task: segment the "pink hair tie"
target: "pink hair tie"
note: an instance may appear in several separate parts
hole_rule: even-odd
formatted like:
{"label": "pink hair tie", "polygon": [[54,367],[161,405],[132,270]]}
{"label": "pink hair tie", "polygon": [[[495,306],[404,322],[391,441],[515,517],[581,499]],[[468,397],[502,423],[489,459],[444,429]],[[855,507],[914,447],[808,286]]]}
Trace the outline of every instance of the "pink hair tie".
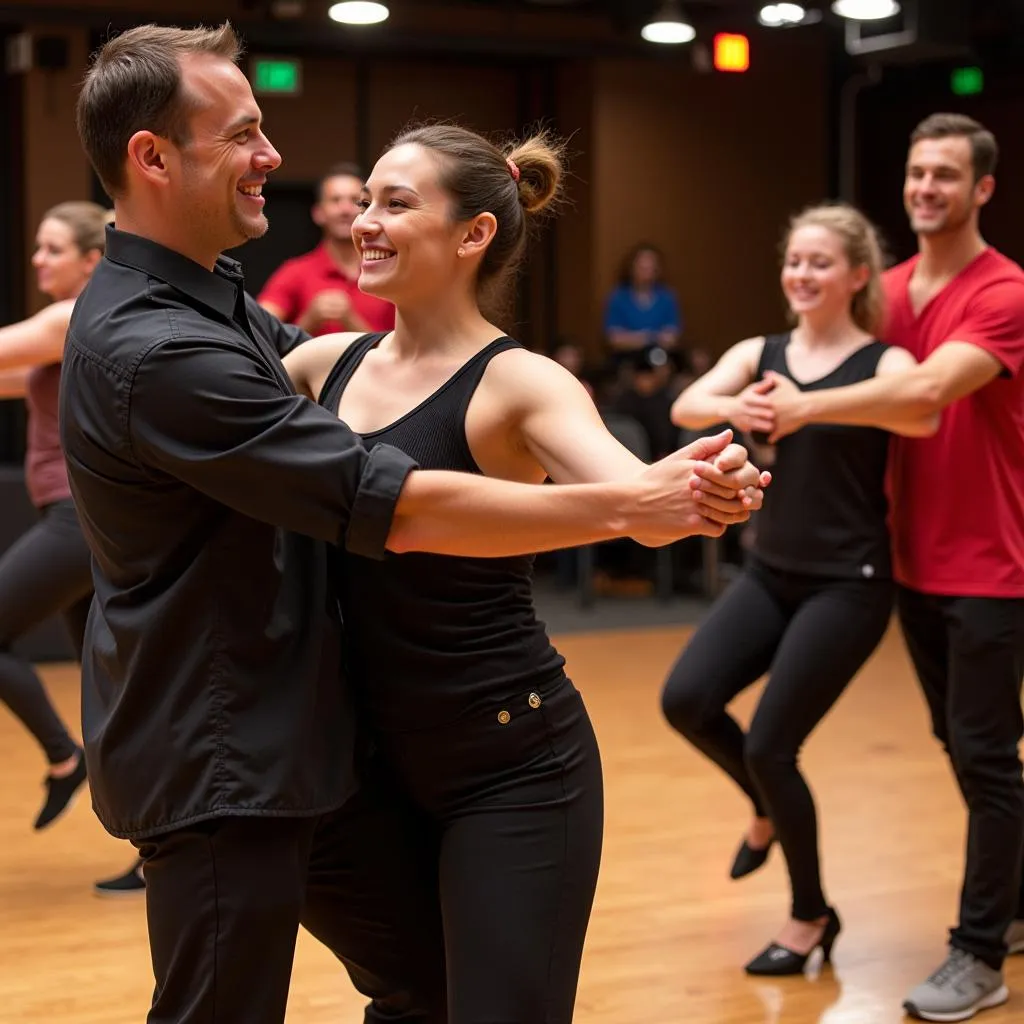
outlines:
{"label": "pink hair tie", "polygon": [[513,180],[518,183],[520,179],[520,170],[516,163],[510,158],[506,158],[506,162]]}

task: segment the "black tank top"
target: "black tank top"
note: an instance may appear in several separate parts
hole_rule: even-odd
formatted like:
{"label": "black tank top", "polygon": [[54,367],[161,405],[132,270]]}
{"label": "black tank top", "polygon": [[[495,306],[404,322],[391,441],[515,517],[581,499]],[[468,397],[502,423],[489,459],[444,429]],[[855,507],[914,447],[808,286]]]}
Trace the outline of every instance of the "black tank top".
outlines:
{"label": "black tank top", "polygon": [[[534,612],[531,585],[533,556],[486,559],[414,553],[388,554],[383,561],[370,560],[336,549],[332,555],[345,624],[353,684],[364,710],[376,727],[391,730],[419,729],[447,723],[462,715],[500,707],[507,699],[524,692],[550,690],[563,676],[564,659],[554,650]],[[414,458],[421,468],[482,473],[472,456],[465,433],[466,410],[492,356],[521,345],[510,338],[499,338],[474,356],[420,405],[387,427],[361,435],[367,447],[387,443]],[[322,389],[319,402],[337,415],[342,393],[366,354],[386,335],[373,333],[356,340],[336,363]]]}
{"label": "black tank top", "polygon": [[[782,439],[777,445],[773,479],[755,523],[754,555],[769,566],[789,571],[846,578],[889,578],[891,571],[885,481],[890,435],[877,428],[812,423]],[[787,365],[786,350],[791,334],[767,336],[757,371],[757,380],[769,369],[787,377],[803,392],[849,385],[872,378],[887,346],[875,340],[864,345],[826,376],[807,384],[795,380]]]}

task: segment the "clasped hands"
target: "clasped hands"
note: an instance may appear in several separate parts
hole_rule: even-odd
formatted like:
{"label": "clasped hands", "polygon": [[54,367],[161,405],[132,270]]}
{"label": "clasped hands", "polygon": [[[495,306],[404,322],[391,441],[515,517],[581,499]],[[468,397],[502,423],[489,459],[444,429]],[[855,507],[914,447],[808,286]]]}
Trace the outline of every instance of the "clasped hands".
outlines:
{"label": "clasped hands", "polygon": [[626,515],[631,527],[628,532],[636,541],[649,546],[660,546],[693,535],[720,536],[729,525],[745,521],[751,513],[761,507],[764,489],[772,477],[749,462],[746,448],[732,442],[733,430],[725,430],[716,435],[703,437],[646,468],[630,484]]}
{"label": "clasped hands", "polygon": [[735,397],[735,409],[730,419],[737,429],[753,435],[764,435],[770,445],[807,424],[803,407],[803,394],[792,380],[769,369],[762,379],[750,384]]}
{"label": "clasped hands", "polygon": [[732,432],[727,430],[711,438],[701,438],[683,449],[683,453],[694,460],[689,485],[697,513],[709,528],[706,532],[718,536],[726,526],[748,520],[750,513],[762,507],[764,489],[772,482],[770,473],[759,469],[749,461],[747,450],[741,444],[731,443]]}

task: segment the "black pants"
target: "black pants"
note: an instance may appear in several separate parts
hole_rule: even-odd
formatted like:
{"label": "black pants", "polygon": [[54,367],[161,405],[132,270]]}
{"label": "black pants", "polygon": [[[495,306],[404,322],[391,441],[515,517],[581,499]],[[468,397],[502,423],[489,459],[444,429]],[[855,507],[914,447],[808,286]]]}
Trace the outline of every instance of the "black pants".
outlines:
{"label": "black pants", "polygon": [[900,587],[897,602],[902,629],[931,715],[933,732],[947,752],[969,813],[965,872],[958,925],[951,932],[951,943],[999,969],[1006,953],[1004,933],[1013,917],[1024,917],[1021,877],[1024,846],[1024,784],[1018,746],[1024,727],[1020,703],[1024,660],[1024,600],[935,596]]}
{"label": "black pants", "polygon": [[78,749],[49,699],[41,681],[29,662],[11,652],[12,644],[31,629],[58,612],[63,614],[77,657],[80,653],[92,590],[90,555],[71,499],[48,505],[38,522],[0,556],[0,697],[36,738],[51,765],[69,759]]}
{"label": "black pants", "polygon": [[[752,802],[755,815],[770,817],[786,859],[792,891],[792,917],[810,922],[824,915],[828,908],[821,884],[814,799],[797,766],[801,745],[835,703],[884,635],[892,609],[892,585],[886,580],[845,580],[784,573],[755,562],[731,585],[690,640],[671,671],[662,695],[663,712],[670,724],[732,777]],[[734,697],[770,670],[770,676],[746,735],[725,708]]]}
{"label": "black pants", "polygon": [[540,705],[525,692],[484,712],[441,727],[381,736],[381,748],[399,782],[431,824],[438,851],[433,863],[439,885],[447,966],[449,1024],[571,1024],[582,954],[598,875],[603,831],[603,790],[600,758],[594,733],[579,693],[568,680],[562,680],[552,692],[542,692]]}
{"label": "black pants", "polygon": [[365,1024],[389,1021],[445,1024],[443,947],[434,878],[422,873],[428,860],[424,831],[380,775],[373,775],[359,795],[341,810],[319,818],[220,818],[136,842],[144,862],[149,933],[156,987],[148,1024],[283,1024],[298,928],[302,924],[340,959],[358,990],[372,999],[364,1018]]}

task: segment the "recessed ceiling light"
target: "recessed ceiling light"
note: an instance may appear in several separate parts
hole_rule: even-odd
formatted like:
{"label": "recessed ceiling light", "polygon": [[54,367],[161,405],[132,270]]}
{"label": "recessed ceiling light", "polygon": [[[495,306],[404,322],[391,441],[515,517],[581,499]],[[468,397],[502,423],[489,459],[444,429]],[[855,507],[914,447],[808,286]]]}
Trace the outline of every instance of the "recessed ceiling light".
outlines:
{"label": "recessed ceiling light", "polygon": [[801,4],[784,2],[765,5],[760,11],[758,18],[761,24],[770,27],[782,27],[800,24],[805,18],[807,12]]}
{"label": "recessed ceiling light", "polygon": [[892,17],[900,11],[900,4],[895,0],[835,0],[831,7],[834,13],[850,20],[864,21],[879,20]]}
{"label": "recessed ceiling light", "polygon": [[641,30],[642,37],[649,42],[664,44],[683,44],[692,41],[696,35],[695,29],[685,18],[679,5],[675,0],[668,0],[662,7]]}
{"label": "recessed ceiling light", "polygon": [[385,21],[389,15],[389,10],[385,4],[366,0],[346,0],[331,6],[328,12],[329,17],[336,22],[352,25],[364,25],[375,24]]}

